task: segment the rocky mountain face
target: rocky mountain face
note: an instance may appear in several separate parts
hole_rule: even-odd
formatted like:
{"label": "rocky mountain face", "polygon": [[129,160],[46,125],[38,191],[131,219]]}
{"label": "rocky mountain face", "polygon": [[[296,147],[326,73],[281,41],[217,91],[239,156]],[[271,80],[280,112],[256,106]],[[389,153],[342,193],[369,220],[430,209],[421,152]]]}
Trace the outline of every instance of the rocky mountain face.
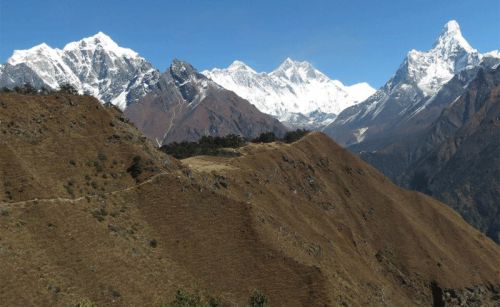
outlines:
{"label": "rocky mountain face", "polygon": [[468,221],[496,241],[500,243],[500,209],[498,202],[500,194],[500,66],[495,69],[480,69],[461,95],[448,104],[429,128],[409,140],[391,144],[373,152],[363,152],[361,156],[394,179],[399,184],[409,188],[418,190],[438,198],[458,211]]}
{"label": "rocky mountain face", "polygon": [[[447,98],[458,97],[463,91],[463,87],[474,77],[478,67],[493,67],[500,62],[497,52],[481,54],[470,46],[461,33],[459,25],[456,21],[450,21],[445,26],[432,48],[428,51],[422,52],[414,50],[410,51],[398,70],[392,78],[380,89],[373,95],[363,102],[344,110],[324,131],[340,143],[347,146],[364,143],[373,150],[381,144],[386,144],[389,137],[394,137],[409,130],[418,130],[431,124],[450,100]],[[445,93],[440,89],[457,75],[453,85],[448,86]]]}
{"label": "rocky mountain face", "polygon": [[[103,106],[93,97],[56,94],[43,96],[0,93],[0,272],[0,289],[0,301],[7,306],[55,306],[98,305],[143,306],[168,304],[174,300],[177,290],[218,298],[221,305],[245,306],[255,289],[259,289],[272,306],[347,306],[385,305],[392,306],[467,305],[496,306],[500,291],[500,247],[471,226],[445,205],[427,196],[397,187],[379,172],[320,133],[312,133],[294,143],[251,144],[238,149],[239,157],[194,157],[179,161],[164,154],[126,120],[117,108]],[[190,68],[176,65],[172,69],[172,82]],[[193,91],[186,87],[179,95],[193,97]]]}
{"label": "rocky mountain face", "polygon": [[251,102],[262,112],[270,114],[291,127],[302,127],[318,129],[332,122],[336,115],[346,108],[362,101],[372,94],[375,90],[366,83],[360,83],[349,86],[344,85],[340,81],[331,79],[313,67],[310,63],[295,61],[287,58],[278,68],[269,73],[258,73],[246,64],[240,61],[235,61],[228,67],[224,69],[217,68],[201,72],[225,88],[232,91]]}
{"label": "rocky mountain face", "polygon": [[29,83],[36,88],[45,87],[51,89],[58,89],[61,84],[71,84],[81,93],[88,93],[103,102],[109,102],[123,110],[128,105],[135,102],[146,94],[158,80],[160,73],[148,62],[132,50],[118,46],[112,39],[100,31],[95,35],[66,45],[63,49],[52,48],[44,43],[27,50],[16,50],[6,63],[0,67],[0,88],[4,87],[11,88]]}
{"label": "rocky mountain face", "polygon": [[280,122],[269,115],[262,113],[254,106],[231,91],[227,90],[198,72],[190,64],[175,59],[169,69],[161,75],[159,81],[152,92],[147,95],[137,103],[128,107],[125,113],[138,128],[160,145],[175,141],[196,140],[205,135],[221,136],[233,133],[250,138],[254,138],[263,132],[272,131],[279,135],[284,135],[286,128]]}

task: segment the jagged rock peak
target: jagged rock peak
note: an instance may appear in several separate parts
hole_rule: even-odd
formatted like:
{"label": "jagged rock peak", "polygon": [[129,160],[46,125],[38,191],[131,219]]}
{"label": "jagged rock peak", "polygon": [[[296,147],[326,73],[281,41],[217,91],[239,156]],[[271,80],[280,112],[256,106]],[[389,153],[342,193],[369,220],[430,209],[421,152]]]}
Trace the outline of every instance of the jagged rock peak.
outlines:
{"label": "jagged rock peak", "polygon": [[207,78],[205,76],[199,73],[198,72],[191,64],[185,61],[174,58],[169,68],[169,70],[173,77],[177,80],[183,81],[187,81],[192,78],[201,79]]}

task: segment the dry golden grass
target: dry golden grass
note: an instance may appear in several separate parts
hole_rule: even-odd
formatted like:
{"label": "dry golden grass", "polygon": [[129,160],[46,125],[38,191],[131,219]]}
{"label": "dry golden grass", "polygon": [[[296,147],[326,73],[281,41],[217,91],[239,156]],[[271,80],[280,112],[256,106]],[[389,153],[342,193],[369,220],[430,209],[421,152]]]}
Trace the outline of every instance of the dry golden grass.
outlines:
{"label": "dry golden grass", "polygon": [[[481,285],[498,289],[500,282],[500,248],[463,221],[455,212],[429,197],[398,188],[374,169],[338,146],[323,134],[314,133],[293,144],[254,144],[241,148],[242,156],[230,158],[214,157],[195,157],[179,162],[158,152],[137,130],[121,120],[117,111],[99,106],[98,102],[88,97],[21,96],[0,94],[0,200],[0,303],[9,306],[70,306],[87,299],[101,306],[154,306],[171,301],[177,289],[182,288],[220,297],[226,305],[244,306],[254,289],[259,289],[268,296],[272,306],[336,306],[344,304],[359,306],[429,306],[432,301],[430,283],[435,280],[441,287],[459,289]],[[127,171],[135,156],[141,156],[149,169],[134,180]],[[107,156],[100,172],[92,162],[102,152]],[[70,195],[64,186],[70,178],[74,178],[74,196]],[[41,114],[50,119],[39,126],[29,126]],[[34,141],[28,132],[42,127],[42,137]],[[26,132],[19,134],[3,123],[11,121]],[[85,116],[85,124],[75,132],[67,126],[74,121],[81,124]],[[86,186],[86,174],[104,190]],[[107,142],[114,135],[120,135],[119,142]],[[118,174],[110,179],[101,176],[112,172]],[[495,303],[484,299],[484,305]]]}

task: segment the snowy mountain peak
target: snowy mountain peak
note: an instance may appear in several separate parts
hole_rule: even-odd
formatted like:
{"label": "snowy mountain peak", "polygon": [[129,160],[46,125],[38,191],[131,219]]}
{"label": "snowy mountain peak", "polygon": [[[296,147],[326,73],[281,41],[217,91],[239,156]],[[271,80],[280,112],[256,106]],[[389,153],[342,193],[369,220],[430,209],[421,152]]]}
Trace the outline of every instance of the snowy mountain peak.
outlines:
{"label": "snowy mountain peak", "polygon": [[115,42],[107,35],[102,32],[98,32],[98,33],[92,36],[84,38],[79,41],[68,43],[63,49],[63,51],[72,51],[76,50],[83,51],[88,51],[93,52],[98,49],[102,49],[108,52],[114,53],[117,57],[133,58],[138,57],[138,54],[134,51],[128,48],[121,47]]}
{"label": "snowy mountain peak", "polygon": [[295,83],[301,83],[310,81],[312,79],[316,79],[320,81],[325,82],[329,80],[324,74],[314,68],[309,62],[305,61],[295,61],[290,58],[286,58],[284,62],[275,70],[270,74],[276,76],[285,78]]}
{"label": "snowy mountain peak", "polygon": [[279,66],[276,70],[285,70],[295,66],[300,66],[301,62],[292,60],[290,57],[287,57]]}
{"label": "snowy mountain peak", "polygon": [[455,20],[451,20],[447,22],[444,27],[444,30],[448,32],[460,32],[460,27],[457,21]]}
{"label": "snowy mountain peak", "polygon": [[29,49],[23,50],[15,50],[12,56],[8,59],[7,63],[11,65],[16,65],[25,62],[29,60],[34,60],[38,57],[59,57],[60,50],[52,48],[45,43],[40,44],[35,46]]}
{"label": "snowy mountain peak", "polygon": [[455,52],[459,49],[465,50],[466,52],[471,53],[477,51],[470,46],[470,45],[465,39],[462,34],[458,22],[454,20],[450,20],[450,21],[446,23],[440,35],[434,44],[433,49],[440,49],[446,52]]}
{"label": "snowy mountain peak", "polygon": [[292,58],[287,57],[279,66],[275,71],[287,71],[292,69],[299,70],[297,69],[310,70],[314,70],[314,68],[309,62],[305,61],[297,61],[290,59]]}
{"label": "snowy mountain peak", "polygon": [[231,71],[248,71],[253,73],[257,73],[254,70],[243,62],[238,60],[235,60],[227,69]]}
{"label": "snowy mountain peak", "polygon": [[[418,88],[427,96],[433,95],[447,82],[456,74],[469,67],[478,65],[482,57],[477,50],[472,48],[462,35],[457,21],[451,20],[444,27],[441,33],[435,42],[432,49],[425,52],[413,50],[411,50],[402,66],[402,70],[397,72],[394,80],[389,81],[389,84],[393,85],[403,80],[413,84],[417,84]],[[396,87],[392,86],[393,90]]]}

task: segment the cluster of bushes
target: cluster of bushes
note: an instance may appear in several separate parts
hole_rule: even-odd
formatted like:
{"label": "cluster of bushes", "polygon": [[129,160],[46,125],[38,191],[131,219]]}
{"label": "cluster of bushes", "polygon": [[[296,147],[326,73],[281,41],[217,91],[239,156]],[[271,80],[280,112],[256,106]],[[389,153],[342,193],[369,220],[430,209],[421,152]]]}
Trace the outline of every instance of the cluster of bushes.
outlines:
{"label": "cluster of bushes", "polygon": [[[176,294],[175,299],[167,305],[162,305],[160,306],[181,307],[217,307],[222,306],[222,301],[220,298],[209,296],[203,297],[197,294],[192,293],[182,290],[178,290]],[[268,298],[259,290],[255,290],[251,295],[248,302],[251,307],[264,307],[269,306]]]}
{"label": "cluster of bushes", "polygon": [[265,132],[261,134],[256,138],[252,140],[252,142],[257,143],[267,143],[277,141],[283,141],[287,143],[292,143],[300,139],[304,136],[308,134],[310,131],[305,129],[295,129],[297,130],[287,132],[282,139],[278,138],[274,133],[275,132]]}
{"label": "cluster of bushes", "polygon": [[203,136],[200,140],[193,142],[189,142],[185,141],[181,142],[175,142],[162,146],[160,149],[166,153],[180,159],[188,158],[188,157],[200,155],[223,156],[229,156],[235,154],[224,150],[224,148],[239,148],[247,143],[246,139],[240,136],[232,134],[228,135],[223,137]]}
{"label": "cluster of bushes", "polygon": [[309,130],[303,129],[295,129],[297,130],[287,132],[284,137],[283,140],[287,143],[292,143],[299,140],[310,132]]}
{"label": "cluster of bushes", "polygon": [[273,142],[278,140],[274,132],[263,132],[265,133],[261,133],[257,138],[250,140],[254,143],[268,143]]}
{"label": "cluster of bushes", "polygon": [[70,84],[61,84],[59,90],[54,90],[46,88],[47,87],[36,88],[29,83],[26,83],[22,86],[16,86],[11,89],[4,86],[0,91],[1,92],[15,92],[20,94],[41,95],[47,95],[57,93],[64,93],[69,94],[78,95],[78,91]]}
{"label": "cluster of bushes", "polygon": [[[228,148],[238,148],[248,143],[248,140],[238,135],[230,134],[223,137],[203,136],[200,140],[192,142],[185,141],[181,142],[175,142],[162,146],[160,149],[164,152],[178,159],[184,159],[189,157],[201,155],[218,156],[234,156],[239,154],[229,151],[223,149]],[[283,138],[279,138],[272,132],[265,132],[261,134],[256,138],[249,141],[255,143],[267,143],[276,141],[280,141],[288,143],[292,143],[298,140],[310,132],[310,131],[303,129],[297,129],[297,130],[287,132]]]}
{"label": "cluster of bushes", "polygon": [[201,297],[200,295],[192,293],[182,290],[178,290],[176,294],[175,299],[167,305],[161,305],[162,307],[166,306],[173,307],[217,307],[222,306],[220,299],[211,296],[205,297]]}

